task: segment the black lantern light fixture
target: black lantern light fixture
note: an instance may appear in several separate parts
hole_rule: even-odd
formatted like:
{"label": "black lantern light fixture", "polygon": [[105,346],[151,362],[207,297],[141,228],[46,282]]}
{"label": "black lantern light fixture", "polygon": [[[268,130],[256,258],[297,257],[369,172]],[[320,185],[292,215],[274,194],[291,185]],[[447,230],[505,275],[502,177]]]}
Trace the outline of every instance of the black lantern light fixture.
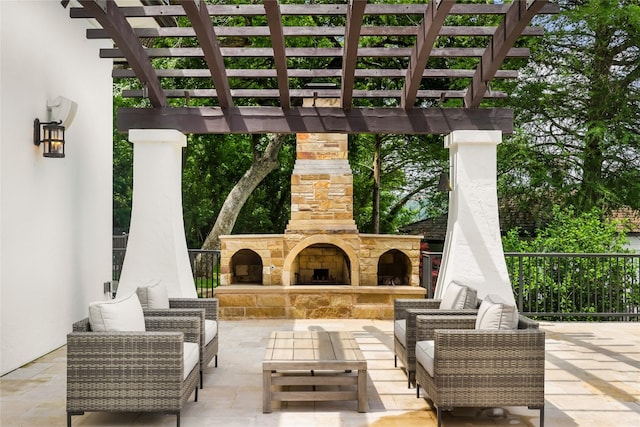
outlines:
{"label": "black lantern light fixture", "polygon": [[44,157],[65,158],[65,127],[61,125],[63,121],[41,122],[37,117],[34,121],[34,144],[37,146],[44,144],[43,153]]}
{"label": "black lantern light fixture", "polygon": [[437,190],[441,192],[447,192],[452,190],[449,179],[448,175],[446,172],[442,172],[439,177],[439,181],[437,186]]}
{"label": "black lantern light fixture", "polygon": [[77,104],[69,99],[60,96],[46,103],[49,117],[49,121],[40,121],[37,117],[34,121],[33,143],[37,146],[43,145],[43,157],[61,158],[65,158],[65,131],[71,124],[75,116],[77,109]]}

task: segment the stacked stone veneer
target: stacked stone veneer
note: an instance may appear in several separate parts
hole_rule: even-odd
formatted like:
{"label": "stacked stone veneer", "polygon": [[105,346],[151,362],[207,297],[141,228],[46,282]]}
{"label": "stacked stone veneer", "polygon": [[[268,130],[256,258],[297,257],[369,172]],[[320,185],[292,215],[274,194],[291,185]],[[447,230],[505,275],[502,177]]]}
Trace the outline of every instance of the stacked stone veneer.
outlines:
{"label": "stacked stone veneer", "polygon": [[388,287],[307,286],[274,287],[262,286],[235,285],[216,288],[215,295],[219,300],[219,314],[221,319],[250,319],[260,318],[283,319],[353,318],[364,319],[393,319],[393,301],[397,298],[424,298],[424,289],[419,287],[402,286]]}
{"label": "stacked stone veneer", "polygon": [[[422,297],[425,292],[419,285],[420,236],[360,235],[353,217],[353,177],[348,161],[348,136],[343,134],[297,134],[296,159],[291,180],[291,218],[283,235],[245,235],[221,236],[221,286],[216,290],[222,318],[266,317],[271,318],[393,318],[393,298],[398,297]],[[262,259],[262,286],[246,288],[232,283],[233,255],[242,249],[251,249]],[[379,286],[378,263],[390,251],[398,251],[405,255],[406,267],[400,283],[411,287]],[[327,283],[314,286],[299,286],[311,282],[314,269],[328,268],[331,276]],[[339,100],[315,100],[318,107],[339,107]],[[333,286],[334,283],[347,286]]]}

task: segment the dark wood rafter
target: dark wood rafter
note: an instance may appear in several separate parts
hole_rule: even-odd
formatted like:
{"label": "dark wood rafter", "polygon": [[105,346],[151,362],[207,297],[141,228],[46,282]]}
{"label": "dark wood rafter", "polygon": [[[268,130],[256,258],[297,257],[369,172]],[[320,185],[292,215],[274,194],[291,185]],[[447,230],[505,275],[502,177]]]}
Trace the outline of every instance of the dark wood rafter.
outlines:
{"label": "dark wood rafter", "polygon": [[[160,78],[211,78],[210,70],[205,69],[157,69],[157,73]],[[290,78],[323,78],[338,77],[342,76],[342,71],[337,69],[290,69],[286,71]],[[355,69],[355,78],[406,78],[406,69]],[[227,69],[227,77],[258,79],[256,78],[276,78],[277,74],[275,69]],[[422,78],[472,78],[475,70],[447,69],[424,69]],[[133,78],[137,76],[133,70],[117,68],[112,71],[112,77],[117,79],[126,78]],[[518,77],[518,70],[498,70],[493,78],[513,79]]]}
{"label": "dark wood rafter", "polygon": [[[297,98],[311,98],[315,97],[340,99],[341,91],[337,89],[309,88],[307,89],[290,89],[290,96]],[[251,98],[274,99],[280,98],[280,93],[278,89],[231,89],[232,96],[236,98]],[[163,91],[168,98],[180,98],[185,96],[185,90],[190,98],[210,98],[216,96],[216,89],[167,89]],[[402,94],[401,90],[353,90],[352,96],[363,99],[388,98],[395,98],[399,100]],[[450,99],[463,99],[467,92],[463,90],[419,90],[417,94],[419,98],[430,98],[435,99],[443,97]],[[132,98],[142,98],[146,96],[143,90],[122,90],[123,97]],[[500,91],[492,91],[486,94],[485,98],[496,99],[507,98],[507,93]]]}
{"label": "dark wood rafter", "polygon": [[418,30],[416,42],[412,50],[401,101],[401,107],[406,109],[413,108],[418,90],[422,79],[422,75],[434,46],[435,41],[445,20],[454,4],[456,0],[443,0],[441,1],[430,1],[427,6],[424,16]]}
{"label": "dark wood rafter", "polygon": [[201,46],[204,58],[209,68],[216,90],[216,96],[221,107],[226,108],[233,106],[233,99],[231,95],[229,83],[226,73],[226,69],[214,29],[204,0],[181,0],[181,4],[192,24]]}
{"label": "dark wood rafter", "polygon": [[103,2],[96,0],[78,0],[85,10],[90,13],[109,34],[117,46],[144,87],[152,106],[157,108],[166,106],[167,102],[158,77],[145,50],[141,44],[133,29],[114,1]]}
{"label": "dark wood rafter", "polygon": [[289,80],[287,66],[287,60],[285,48],[285,42],[279,3],[278,0],[265,0],[264,5],[271,38],[275,66],[277,78],[280,97],[280,101],[282,108],[289,108],[291,104],[289,92]]}
{"label": "dark wood rafter", "polygon": [[[548,0],[514,0],[510,3],[459,3],[453,0],[435,0],[406,4],[400,0],[371,4],[364,0],[341,0],[334,4],[284,4],[279,0],[240,0],[231,4],[206,4],[204,0],[172,0],[168,5],[159,0],[140,0],[142,6],[119,6],[115,1],[80,0],[81,7],[70,8],[71,18],[95,18],[102,27],[87,29],[87,39],[113,39],[115,47],[99,49],[100,57],[114,60],[112,78],[117,79],[139,79],[144,89],[127,89],[122,92],[124,97],[149,99],[153,108],[142,108],[138,111],[122,110],[118,112],[118,129],[160,127],[198,133],[251,132],[308,132],[445,133],[462,129],[476,129],[512,131],[512,114],[500,109],[478,108],[481,104],[491,105],[491,99],[507,98],[507,93],[489,89],[491,80],[518,78],[518,69],[509,69],[506,58],[529,58],[530,49],[515,47],[520,36],[541,36],[545,29],[530,25],[534,15],[559,13],[559,7]],[[328,97],[340,99],[340,109],[316,111],[303,103],[303,98]],[[446,18],[457,15],[475,17],[494,16],[498,25],[455,25],[458,20]],[[220,108],[204,109],[189,105],[189,100],[215,98]],[[167,107],[168,99],[184,98],[187,109]],[[308,26],[287,26],[298,17],[307,17]],[[317,16],[345,24],[333,26],[318,24]],[[154,58],[193,58],[201,61],[154,61]],[[464,47],[443,47],[437,37],[453,38],[451,45]],[[397,15],[402,25],[378,23],[396,21],[377,18]],[[152,47],[154,39],[170,39],[160,48]],[[328,82],[326,86],[308,87],[309,82]],[[458,43],[455,38],[469,38],[468,43]],[[237,58],[250,65],[239,68]],[[448,63],[455,63],[461,69],[447,68]],[[413,38],[416,42],[410,46],[404,42]],[[266,36],[272,44],[263,47]],[[313,68],[302,64],[324,64]],[[465,61],[449,61],[457,58],[469,58]],[[385,108],[365,108],[380,104]],[[448,108],[424,108],[436,105]],[[333,44],[323,43],[327,37]]]}
{"label": "dark wood rafter", "polygon": [[522,32],[530,22],[548,2],[543,0],[529,0],[527,1],[514,1],[510,6],[503,20],[497,28],[493,36],[489,45],[486,49],[476,70],[465,98],[465,106],[468,108],[478,108],[485,94],[488,85],[508,54],[508,52]]}
{"label": "dark wood rafter", "polygon": [[[347,4],[320,4],[304,5],[282,4],[281,13],[285,15],[299,15],[308,16],[311,10],[314,15],[321,15],[332,16],[338,15],[345,16]],[[146,17],[167,16],[178,17],[186,15],[182,7],[173,5],[163,6],[137,6],[121,7],[122,12],[125,17]],[[424,15],[425,4],[396,4],[368,4],[365,13],[368,15]],[[209,16],[264,16],[264,5],[235,4],[233,5],[207,5]],[[506,14],[511,4],[456,4],[451,10],[451,14],[464,15],[493,15]],[[71,8],[71,18],[93,18],[92,13],[82,8]],[[547,5],[539,12],[547,14],[558,13],[558,6],[547,1]],[[515,0],[524,2],[530,0]]]}
{"label": "dark wood rafter", "polygon": [[406,110],[397,108],[353,108],[349,109],[320,107],[294,107],[287,109],[276,107],[235,107],[230,109],[195,107],[193,108],[173,108],[151,109],[120,108],[117,115],[117,129],[123,133],[136,126],[153,129],[176,129],[184,133],[204,134],[213,133],[292,133],[321,132],[391,134],[447,134],[457,130],[500,130],[507,135],[513,132],[513,110],[500,108],[486,109],[430,108]]}
{"label": "dark wood rafter", "polygon": [[367,0],[350,0],[347,9],[342,64],[341,104],[343,108],[351,108],[352,102],[354,84],[355,72],[358,54],[361,27]]}
{"label": "dark wood rafter", "polygon": [[[301,57],[332,58],[342,56],[342,48],[324,48],[305,47],[301,48],[286,48],[286,57]],[[411,56],[411,48],[397,48],[391,49],[383,47],[360,47],[358,51],[357,57],[378,57],[382,58],[407,57]],[[202,48],[149,48],[145,50],[151,58],[162,57],[203,57],[204,53]],[[223,57],[243,57],[248,58],[273,57],[273,48],[220,47]],[[431,53],[432,57],[449,58],[464,58],[481,57],[485,53],[485,48],[434,48]],[[511,48],[506,53],[506,57],[519,58],[527,58],[531,51],[527,48]],[[100,58],[121,58],[123,54],[120,49],[100,49]]]}
{"label": "dark wood rafter", "polygon": [[[287,26],[282,28],[284,37],[336,37],[343,36],[346,30],[344,26],[315,27]],[[134,28],[136,35],[141,38],[190,37],[195,37],[195,31],[189,27],[163,27],[159,28]],[[266,26],[246,27],[234,27],[214,26],[214,31],[218,37],[267,37],[271,35],[270,27]],[[418,26],[399,26],[387,27],[365,26],[360,29],[360,36],[416,36],[418,32]],[[443,26],[440,30],[439,36],[467,36],[471,37],[478,36],[492,36],[495,32],[495,27],[487,26],[469,26],[465,27]],[[90,28],[87,32],[87,39],[109,39],[109,35],[104,29]],[[526,27],[522,34],[524,36],[543,36],[543,29],[538,27]]]}

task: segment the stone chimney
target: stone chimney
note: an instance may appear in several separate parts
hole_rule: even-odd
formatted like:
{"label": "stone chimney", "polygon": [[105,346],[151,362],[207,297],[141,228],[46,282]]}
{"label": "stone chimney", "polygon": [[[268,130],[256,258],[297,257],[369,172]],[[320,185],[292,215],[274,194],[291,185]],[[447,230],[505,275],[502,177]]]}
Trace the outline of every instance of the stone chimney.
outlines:
{"label": "stone chimney", "polygon": [[[291,180],[291,217],[286,229],[286,234],[359,233],[353,217],[353,176],[348,160],[348,134],[316,133],[301,133],[297,135],[296,150],[296,159]],[[315,98],[303,100],[304,106],[331,107],[340,107],[340,99]]]}

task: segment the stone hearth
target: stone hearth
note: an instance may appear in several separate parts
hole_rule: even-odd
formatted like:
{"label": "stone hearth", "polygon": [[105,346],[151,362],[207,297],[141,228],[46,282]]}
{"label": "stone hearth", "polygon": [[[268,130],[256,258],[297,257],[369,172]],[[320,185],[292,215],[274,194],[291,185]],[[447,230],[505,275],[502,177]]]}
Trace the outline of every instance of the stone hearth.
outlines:
{"label": "stone hearth", "polygon": [[[419,285],[420,236],[359,234],[353,216],[353,177],[348,161],[348,136],[343,134],[297,134],[296,159],[291,180],[291,218],[283,235],[235,235],[221,236],[221,259],[220,286],[216,290],[223,318],[253,317],[300,318],[393,318],[393,299],[398,296],[420,298],[426,293]],[[317,99],[315,106],[338,106],[339,100]]]}

